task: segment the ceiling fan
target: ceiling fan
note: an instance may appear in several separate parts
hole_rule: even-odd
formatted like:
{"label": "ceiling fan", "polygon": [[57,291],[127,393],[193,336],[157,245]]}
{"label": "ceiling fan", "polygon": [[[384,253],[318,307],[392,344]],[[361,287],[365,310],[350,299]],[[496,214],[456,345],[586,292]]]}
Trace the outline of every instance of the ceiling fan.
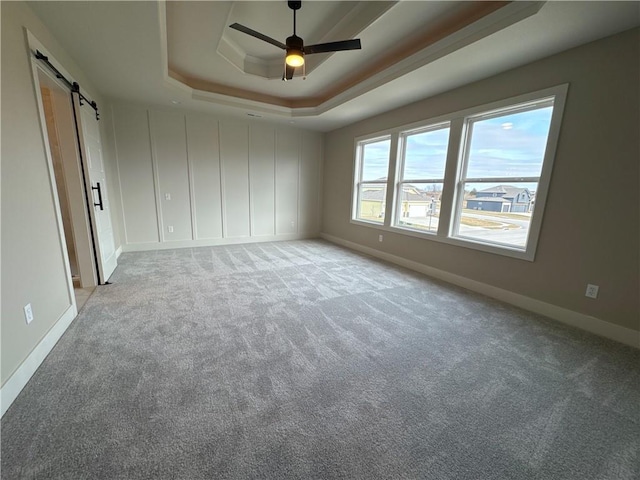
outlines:
{"label": "ceiling fan", "polygon": [[356,39],[332,42],[305,46],[302,38],[296,36],[296,11],[301,8],[301,1],[287,1],[288,5],[293,11],[293,35],[287,38],[284,44],[272,38],[238,23],[234,23],[229,27],[269,43],[286,51],[285,64],[285,69],[283,75],[282,80],[292,80],[295,69],[304,65],[304,55],[309,54],[335,52],[340,51],[361,49],[361,44],[360,39]]}

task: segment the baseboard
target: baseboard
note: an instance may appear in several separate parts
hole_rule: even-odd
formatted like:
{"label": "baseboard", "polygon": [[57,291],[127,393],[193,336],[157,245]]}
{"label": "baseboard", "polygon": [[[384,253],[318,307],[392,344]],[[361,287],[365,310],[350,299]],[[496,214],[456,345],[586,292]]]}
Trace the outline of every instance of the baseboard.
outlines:
{"label": "baseboard", "polygon": [[122,251],[122,246],[119,246],[116,250],[116,261],[119,258],[122,253],[123,249]]}
{"label": "baseboard", "polygon": [[77,310],[75,305],[71,305],[62,315],[50,330],[2,387],[0,390],[0,416],[3,416],[36,371],[64,333],[77,315]]}
{"label": "baseboard", "polygon": [[640,332],[635,330],[613,324],[594,317],[567,309],[506,290],[438,269],[410,260],[333,236],[322,232],[319,237],[331,242],[378,258],[421,273],[516,306],[532,312],[540,314],[566,324],[619,342],[640,349]]}
{"label": "baseboard", "polygon": [[267,235],[259,236],[253,236],[226,238],[191,240],[164,242],[134,243],[122,245],[122,252],[129,252],[161,250],[184,248],[203,247],[243,244],[282,241],[286,241],[307,239],[320,237],[318,233],[307,233],[299,234],[294,234]]}

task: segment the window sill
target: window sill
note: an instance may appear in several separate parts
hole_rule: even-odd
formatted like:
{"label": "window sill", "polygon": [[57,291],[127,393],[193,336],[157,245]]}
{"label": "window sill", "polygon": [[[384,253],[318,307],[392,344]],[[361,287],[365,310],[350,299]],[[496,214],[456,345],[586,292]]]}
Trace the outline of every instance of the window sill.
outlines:
{"label": "window sill", "polygon": [[435,233],[422,232],[398,226],[389,226],[351,218],[350,223],[379,230],[436,242],[502,256],[533,262],[535,258],[535,249],[531,246],[526,250],[484,243],[470,239],[459,237],[447,237],[439,235]]}

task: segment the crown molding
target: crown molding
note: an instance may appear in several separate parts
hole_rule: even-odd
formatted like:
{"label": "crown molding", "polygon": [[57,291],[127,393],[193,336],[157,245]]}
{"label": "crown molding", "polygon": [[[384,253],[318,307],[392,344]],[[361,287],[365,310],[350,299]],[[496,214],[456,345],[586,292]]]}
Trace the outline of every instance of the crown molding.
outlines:
{"label": "crown molding", "polygon": [[[167,51],[166,18],[166,7],[161,3],[159,15],[163,56],[165,83],[174,87],[178,84],[187,89],[194,100],[247,109],[285,117],[311,117],[320,115],[389,82],[535,14],[541,9],[545,2],[525,1],[487,1],[475,2],[437,27],[410,37],[400,45],[381,56],[374,62],[340,82],[335,82],[318,95],[292,99],[270,95],[221,84],[204,79],[193,78],[169,69]],[[225,52],[230,63],[244,71],[237,65],[243,53],[230,46]],[[388,8],[378,10],[379,15],[383,15]],[[357,9],[353,9],[353,15],[357,16]],[[327,35],[333,35],[333,29]]]}

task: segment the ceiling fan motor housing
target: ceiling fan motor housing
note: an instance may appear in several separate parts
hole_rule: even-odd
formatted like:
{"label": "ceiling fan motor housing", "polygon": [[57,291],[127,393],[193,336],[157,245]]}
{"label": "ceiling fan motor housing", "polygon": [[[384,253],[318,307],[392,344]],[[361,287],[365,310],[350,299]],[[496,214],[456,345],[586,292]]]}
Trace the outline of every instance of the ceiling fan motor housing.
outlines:
{"label": "ceiling fan motor housing", "polygon": [[302,51],[303,49],[303,39],[295,35],[286,38],[286,45],[288,49],[296,49]]}
{"label": "ceiling fan motor housing", "polygon": [[[286,39],[286,53],[285,62],[288,67],[293,67],[293,68],[301,66],[304,64],[304,60],[303,39],[299,37],[294,34]],[[285,78],[288,78],[286,70],[285,72]],[[289,77],[292,73],[291,71]]]}

